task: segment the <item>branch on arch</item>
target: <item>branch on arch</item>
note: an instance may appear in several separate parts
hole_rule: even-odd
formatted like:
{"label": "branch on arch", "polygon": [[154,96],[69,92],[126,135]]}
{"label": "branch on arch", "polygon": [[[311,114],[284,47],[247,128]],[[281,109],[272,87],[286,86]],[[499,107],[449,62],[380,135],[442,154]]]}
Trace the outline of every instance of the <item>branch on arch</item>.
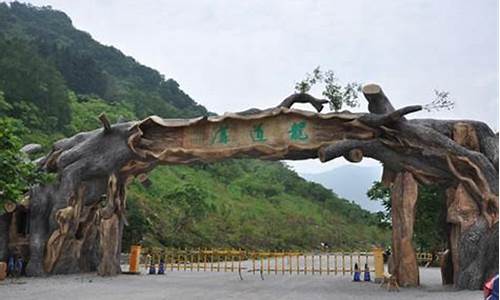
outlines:
{"label": "branch on arch", "polygon": [[308,94],[304,93],[295,93],[284,99],[278,106],[279,107],[283,107],[290,108],[296,103],[308,103],[312,105],[317,111],[317,112],[321,112],[324,104],[328,103],[328,100],[320,99],[318,99]]}
{"label": "branch on arch", "polygon": [[375,84],[367,84],[362,87],[362,91],[365,97],[369,103],[368,108],[369,112],[376,114],[385,114],[393,112],[395,110],[393,106],[389,100],[384,93],[382,89],[379,85]]}
{"label": "branch on arch", "polygon": [[366,125],[373,127],[378,127],[392,124],[401,120],[405,120],[404,116],[411,113],[417,112],[423,109],[421,105],[413,105],[411,106],[407,106],[397,110],[390,112],[382,114],[378,114],[372,113],[366,114],[358,118],[358,120]]}
{"label": "branch on arch", "polygon": [[272,110],[271,109],[284,107],[285,108],[290,108],[296,103],[309,103],[315,108],[317,112],[321,112],[323,108],[323,105],[329,102],[328,100],[320,99],[314,97],[308,94],[304,93],[294,93],[283,100],[280,104],[273,108],[263,110],[255,108],[248,109],[244,111],[241,111],[236,114],[241,115],[252,115],[261,113]]}
{"label": "branch on arch", "polygon": [[[425,184],[438,180],[446,181],[451,179],[451,175],[446,169],[446,164],[434,161],[432,157],[426,157],[415,154],[414,156],[399,152],[386,145],[381,139],[359,140],[350,139],[337,142],[320,148],[318,154],[320,161],[325,162],[343,156],[348,159],[354,151],[363,155],[377,160],[384,164],[389,170],[398,171],[405,170],[413,173],[418,180]],[[357,158],[358,162],[361,159]]]}
{"label": "branch on arch", "polygon": [[110,122],[105,113],[101,113],[98,117],[103,126],[105,132],[109,132],[111,130],[111,126]]}

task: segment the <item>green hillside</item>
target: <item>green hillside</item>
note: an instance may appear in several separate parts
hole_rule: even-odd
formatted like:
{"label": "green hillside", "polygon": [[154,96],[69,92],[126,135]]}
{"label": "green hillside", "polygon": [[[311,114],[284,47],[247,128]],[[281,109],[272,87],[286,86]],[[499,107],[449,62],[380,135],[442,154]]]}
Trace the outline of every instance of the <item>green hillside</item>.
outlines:
{"label": "green hillside", "polygon": [[[129,220],[137,232],[127,231],[126,241],[138,241],[142,238],[148,243],[159,243],[176,246],[202,246],[276,249],[297,248],[313,248],[319,246],[322,241],[339,248],[363,248],[386,239],[385,232],[376,227],[377,220],[374,216],[355,205],[337,197],[331,192],[320,185],[306,181],[278,162],[266,162],[250,160],[241,160],[207,165],[201,165],[190,168],[184,167],[161,167],[152,174],[153,185],[147,189],[139,185],[132,186],[129,193],[129,209],[134,211],[134,219]],[[147,232],[143,238],[138,232]]]}
{"label": "green hillside", "polygon": [[[159,167],[151,173],[149,187],[134,182],[128,192],[128,223],[124,236],[124,246],[139,242],[148,245],[162,245],[182,247],[230,247],[280,249],[292,248],[309,249],[317,247],[323,241],[337,248],[364,248],[389,239],[388,231],[377,226],[379,220],[377,216],[344,199],[318,184],[307,182],[280,162],[264,162],[256,160],[239,160],[213,164],[201,164],[189,167],[183,166]],[[5,101],[0,101],[0,118],[14,118],[25,131],[22,138],[25,143],[36,142],[48,147],[56,139],[99,127],[96,116],[104,111],[113,122],[119,118],[133,120],[153,114],[163,117],[191,117],[208,114],[207,110],[188,96],[173,79],[166,80],[159,72],[142,65],[113,47],[104,46],[97,42],[87,33],[74,28],[68,16],[59,11],[16,3],[0,3],[0,90]]]}

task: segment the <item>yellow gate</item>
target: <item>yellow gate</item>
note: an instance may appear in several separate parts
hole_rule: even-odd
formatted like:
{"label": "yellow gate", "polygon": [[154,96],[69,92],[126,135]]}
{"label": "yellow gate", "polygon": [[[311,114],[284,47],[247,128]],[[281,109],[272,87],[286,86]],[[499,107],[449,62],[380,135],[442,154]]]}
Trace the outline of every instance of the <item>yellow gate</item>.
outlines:
{"label": "yellow gate", "polygon": [[152,248],[143,250],[141,261],[147,271],[153,264],[156,271],[161,263],[166,272],[182,271],[197,272],[238,272],[240,279],[243,279],[242,273],[259,274],[263,280],[265,275],[283,275],[287,274],[320,275],[353,275],[356,270],[354,266],[358,266],[358,271],[374,273],[371,277],[377,280],[383,278],[384,270],[382,249],[376,247],[370,252],[366,251],[344,252],[328,252],[324,251],[312,252],[282,251],[249,251],[234,249],[191,249]]}

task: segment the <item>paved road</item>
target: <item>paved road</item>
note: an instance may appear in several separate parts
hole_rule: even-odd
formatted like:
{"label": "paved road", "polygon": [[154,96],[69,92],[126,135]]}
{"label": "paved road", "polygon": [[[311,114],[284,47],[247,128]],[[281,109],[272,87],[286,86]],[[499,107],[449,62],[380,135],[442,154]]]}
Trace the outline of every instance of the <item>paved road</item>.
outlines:
{"label": "paved road", "polygon": [[421,269],[422,288],[403,289],[399,292],[388,292],[373,283],[358,283],[352,282],[350,277],[318,275],[265,275],[265,280],[261,280],[259,275],[244,274],[244,281],[240,280],[237,273],[193,273],[180,271],[161,275],[125,275],[109,278],[103,278],[92,274],[61,276],[54,276],[47,278],[36,278],[20,279],[17,283],[7,280],[0,283],[0,299],[26,300],[31,299],[63,299],[68,300],[89,299],[93,300],[108,299],[234,299],[242,300],[251,299],[338,299],[346,300],[359,299],[375,300],[380,299],[440,299],[461,300],[482,299],[482,291],[457,291],[440,285],[440,274],[437,268]]}

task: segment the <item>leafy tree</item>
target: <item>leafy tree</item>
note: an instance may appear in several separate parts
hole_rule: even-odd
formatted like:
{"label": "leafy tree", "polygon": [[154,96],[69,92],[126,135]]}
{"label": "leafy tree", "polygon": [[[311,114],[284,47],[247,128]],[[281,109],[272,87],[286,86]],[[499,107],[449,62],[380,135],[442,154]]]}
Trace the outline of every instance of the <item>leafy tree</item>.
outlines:
{"label": "leafy tree", "polygon": [[106,97],[108,90],[109,80],[107,75],[99,66],[95,60],[89,54],[81,53],[74,49],[67,47],[60,49],[56,47],[45,46],[46,40],[38,41],[39,48],[44,47],[51,49],[47,51],[47,56],[55,56],[56,65],[70,88],[77,93],[82,94],[95,94],[101,97]]}
{"label": "leafy tree", "polygon": [[319,66],[313,70],[312,74],[307,74],[305,79],[295,84],[295,91],[301,93],[308,93],[313,86],[318,83],[323,83],[324,85],[322,95],[326,97],[330,104],[330,109],[336,111],[336,112],[342,109],[343,105],[351,107],[356,107],[359,105],[358,94],[361,88],[361,84],[354,82],[348,83],[344,86],[342,86],[332,69],[322,73]]}
{"label": "leafy tree", "polygon": [[445,91],[434,90],[435,97],[434,98],[431,102],[423,106],[423,109],[429,112],[432,111],[443,110],[441,109],[451,110],[454,108],[455,104],[454,100],[450,99],[449,94],[450,96],[449,92]]}
{"label": "leafy tree", "polygon": [[[4,40],[0,39],[0,77],[0,88],[5,92],[5,100],[12,105],[19,104],[11,111],[12,117],[23,118],[23,108],[27,106],[19,102],[31,102],[37,109],[36,116],[43,121],[43,129],[50,131],[61,130],[65,125],[69,123],[70,115],[67,98],[67,91],[64,80],[52,63],[44,60],[38,54],[36,48],[32,45],[20,39],[8,40]],[[35,110],[30,109],[32,113]]]}
{"label": "leafy tree", "polygon": [[7,115],[10,110],[12,110],[12,105],[10,104],[5,100],[3,91],[0,90],[0,116],[3,116]]}
{"label": "leafy tree", "polygon": [[319,66],[313,70],[312,74],[307,73],[305,79],[295,84],[295,90],[300,93],[308,93],[310,90],[315,84],[323,79],[323,75],[321,70]]}
{"label": "leafy tree", "polygon": [[[419,185],[418,197],[416,205],[414,233],[414,241],[418,249],[425,251],[431,251],[443,248],[446,240],[445,223],[446,200],[444,191],[440,186]],[[380,214],[380,225],[386,227],[390,227],[391,213],[391,189],[386,187],[380,182],[374,182],[372,186],[367,193],[368,197],[372,200],[376,201],[380,201],[386,210],[386,212]]]}
{"label": "leafy tree", "polygon": [[[330,109],[336,112],[340,111],[344,105],[350,107],[355,107],[359,106],[359,93],[362,87],[360,83],[354,82],[347,83],[345,86],[342,85],[332,70],[321,71],[319,66],[313,70],[312,74],[307,73],[306,78],[300,81],[295,84],[295,91],[299,93],[308,93],[315,84],[324,83],[322,95],[328,99],[330,105]],[[454,100],[449,97],[450,93],[446,91],[433,90],[435,95],[433,100],[427,104],[423,105],[423,109],[427,111],[436,111],[444,109],[451,110],[454,108],[455,104]]]}
{"label": "leafy tree", "polygon": [[67,132],[74,133],[81,131],[86,131],[95,129],[100,127],[101,125],[97,117],[100,113],[105,113],[112,124],[120,119],[125,120],[135,120],[136,116],[131,111],[131,107],[123,103],[107,102],[95,96],[82,96],[78,97],[74,93],[70,92],[69,96],[69,100],[71,111],[71,121],[67,128]]}
{"label": "leafy tree", "polygon": [[[8,201],[17,202],[27,190],[29,186],[49,180],[49,176],[37,170],[36,166],[32,163],[29,160],[20,150],[22,146],[21,141],[18,136],[22,133],[22,124],[17,120],[10,118],[0,117],[0,171],[0,203],[3,211],[3,204]],[[0,103],[5,102],[0,96]]]}
{"label": "leafy tree", "polygon": [[390,188],[385,187],[382,183],[383,182],[375,181],[372,186],[367,192],[367,196],[372,200],[377,201],[381,201],[388,215],[389,216],[390,216],[391,206],[391,193]]}
{"label": "leafy tree", "polygon": [[196,221],[206,216],[210,208],[206,202],[207,194],[204,190],[190,183],[188,183],[175,188],[174,191],[167,196],[173,203],[172,209],[177,213],[174,214],[176,217],[174,221],[174,232],[179,232],[188,229],[196,223]]}
{"label": "leafy tree", "polygon": [[124,226],[123,237],[123,249],[129,249],[131,245],[143,244],[146,234],[152,231],[151,221],[150,223],[144,210],[144,204],[142,200],[137,198],[133,196],[131,197],[129,196],[127,200],[127,216],[128,226]]}

